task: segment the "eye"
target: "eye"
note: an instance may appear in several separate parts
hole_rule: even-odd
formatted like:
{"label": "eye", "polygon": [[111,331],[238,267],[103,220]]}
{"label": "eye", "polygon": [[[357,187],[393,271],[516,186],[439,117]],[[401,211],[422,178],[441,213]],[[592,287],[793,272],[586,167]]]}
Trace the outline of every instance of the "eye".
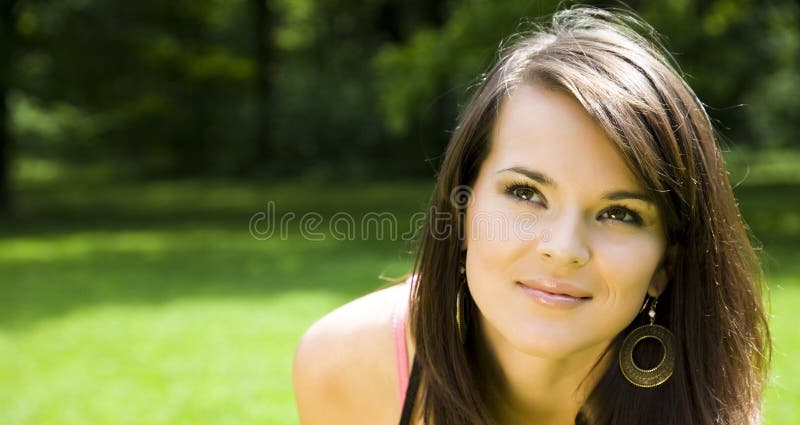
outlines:
{"label": "eye", "polygon": [[536,193],[532,188],[519,187],[514,189],[512,193],[519,198],[525,200],[531,200],[538,195]]}
{"label": "eye", "polygon": [[523,183],[516,183],[510,185],[506,188],[506,192],[518,200],[529,202],[543,203],[543,198],[539,192],[539,191],[527,184]]}
{"label": "eye", "polygon": [[635,212],[625,207],[619,206],[614,206],[607,209],[600,215],[599,219],[608,219],[630,224],[637,225],[641,225],[642,221],[641,216]]}

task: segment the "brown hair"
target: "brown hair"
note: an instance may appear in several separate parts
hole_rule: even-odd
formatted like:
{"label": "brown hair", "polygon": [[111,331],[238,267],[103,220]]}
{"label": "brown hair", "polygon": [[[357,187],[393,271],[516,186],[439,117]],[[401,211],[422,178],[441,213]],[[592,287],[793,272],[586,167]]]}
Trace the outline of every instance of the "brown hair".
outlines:
{"label": "brown hair", "polygon": [[[411,297],[411,326],[422,371],[422,410],[427,424],[493,424],[477,368],[475,326],[471,326],[464,346],[458,339],[455,317],[455,301],[460,282],[458,273],[464,206],[451,200],[453,189],[472,185],[490,148],[490,134],[499,107],[511,89],[522,84],[536,84],[567,93],[576,98],[615,145],[636,177],[654,196],[664,219],[667,240],[676,252],[670,275],[670,283],[659,299],[659,321],[672,331],[677,339],[674,375],[663,385],[648,389],[636,388],[625,380],[615,363],[604,372],[575,419],[577,424],[759,424],[761,401],[769,361],[771,344],[762,298],[761,269],[738,210],[709,116],[666,52],[654,38],[654,30],[630,11],[608,11],[582,6],[557,12],[548,26],[519,37],[508,49],[503,50],[465,107],[449,143],[430,203],[430,210],[454,216],[453,231],[443,238],[432,214],[420,239],[414,270],[420,276]],[[636,320],[612,342],[606,353],[616,353],[622,337],[639,324]],[[467,298],[468,311],[475,315],[475,305]]]}

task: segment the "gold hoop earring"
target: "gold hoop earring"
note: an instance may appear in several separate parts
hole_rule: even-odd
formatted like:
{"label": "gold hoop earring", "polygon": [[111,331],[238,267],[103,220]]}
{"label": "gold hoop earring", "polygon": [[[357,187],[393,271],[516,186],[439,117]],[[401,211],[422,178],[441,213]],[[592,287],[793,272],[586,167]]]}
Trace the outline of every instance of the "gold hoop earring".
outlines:
{"label": "gold hoop earring", "polygon": [[456,326],[460,343],[465,345],[467,333],[467,318],[465,314],[466,312],[463,306],[464,300],[466,296],[466,270],[464,264],[459,264],[459,272],[461,284],[456,295]]}
{"label": "gold hoop earring", "polygon": [[[675,356],[675,347],[674,335],[665,327],[654,324],[656,313],[657,297],[651,303],[649,313],[650,323],[636,328],[623,340],[619,353],[619,363],[622,374],[631,384],[643,388],[651,388],[663,384],[673,375]],[[660,362],[655,367],[648,369],[641,369],[635,362],[633,358],[633,352],[636,345],[640,342],[649,338],[657,340],[662,346],[664,352]]]}

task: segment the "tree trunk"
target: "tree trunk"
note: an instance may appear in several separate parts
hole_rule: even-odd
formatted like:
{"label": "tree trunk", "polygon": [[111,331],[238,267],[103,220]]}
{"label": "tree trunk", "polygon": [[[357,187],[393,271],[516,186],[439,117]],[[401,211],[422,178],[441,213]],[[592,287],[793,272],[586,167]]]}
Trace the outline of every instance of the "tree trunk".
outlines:
{"label": "tree trunk", "polygon": [[251,0],[251,5],[253,12],[253,30],[256,60],[256,87],[257,117],[255,137],[255,150],[256,156],[255,171],[259,174],[264,174],[268,167],[275,165],[269,132],[271,81],[271,65],[274,53],[273,44],[273,27],[274,23],[273,14],[267,0]]}
{"label": "tree trunk", "polygon": [[8,0],[1,2],[0,11],[0,214],[10,214],[12,210],[11,179],[12,135],[10,129],[10,120],[7,99],[11,84],[11,79],[13,59],[13,53],[16,47],[16,18],[14,10],[17,0]]}
{"label": "tree trunk", "polygon": [[11,135],[9,129],[8,109],[6,101],[6,87],[0,87],[0,214],[5,215],[11,213],[12,209],[11,186],[10,170],[11,166]]}

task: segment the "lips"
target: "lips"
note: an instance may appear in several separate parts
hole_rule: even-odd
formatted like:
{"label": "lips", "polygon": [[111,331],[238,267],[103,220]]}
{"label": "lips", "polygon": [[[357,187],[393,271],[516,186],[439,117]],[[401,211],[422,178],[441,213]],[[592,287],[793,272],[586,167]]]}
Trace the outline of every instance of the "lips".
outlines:
{"label": "lips", "polygon": [[592,299],[591,293],[576,286],[565,282],[542,278],[537,278],[533,279],[527,279],[516,282],[525,287],[555,296],[568,297],[576,299]]}

